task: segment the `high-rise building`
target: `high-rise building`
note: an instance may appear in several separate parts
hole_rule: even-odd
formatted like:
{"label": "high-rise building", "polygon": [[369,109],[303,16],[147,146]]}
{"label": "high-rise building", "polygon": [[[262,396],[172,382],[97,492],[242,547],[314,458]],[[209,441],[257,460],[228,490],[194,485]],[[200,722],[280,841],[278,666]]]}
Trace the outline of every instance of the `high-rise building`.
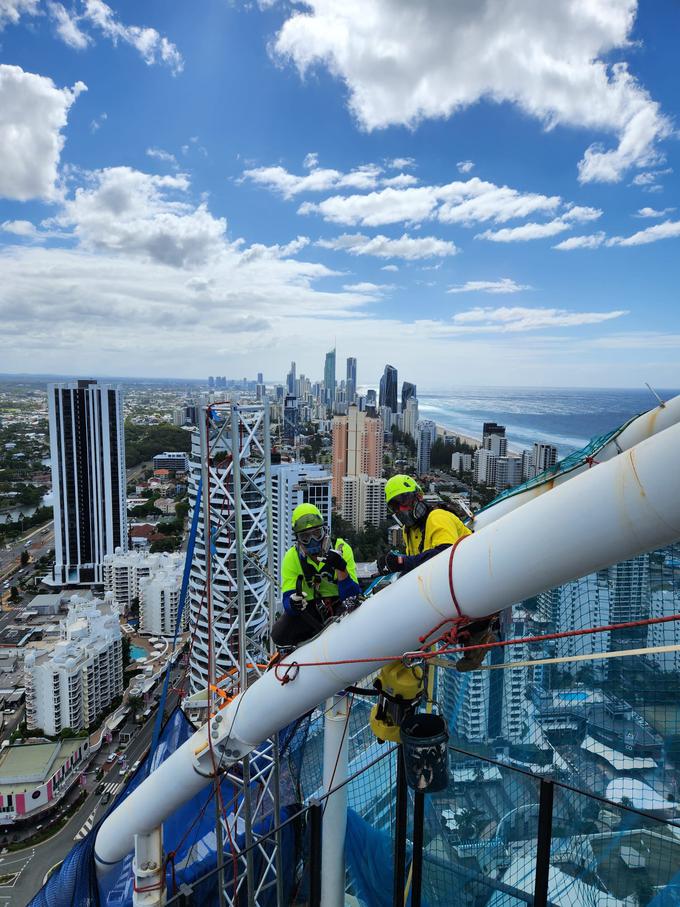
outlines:
{"label": "high-rise building", "polygon": [[402,385],[401,408],[402,413],[406,410],[408,401],[409,399],[417,397],[416,389],[416,385],[412,383],[404,381]]}
{"label": "high-rise building", "polygon": [[473,458],[471,454],[466,454],[458,452],[452,453],[451,469],[455,472],[459,473],[464,472],[468,472],[472,470],[473,462]]}
{"label": "high-rise building", "polygon": [[335,401],[336,379],[336,348],[326,353],[324,371],[324,397],[326,405],[332,407]]}
{"label": "high-rise building", "polygon": [[365,409],[377,409],[377,397],[375,389],[372,388],[367,390],[365,401]]}
{"label": "high-rise building", "polygon": [[361,530],[366,525],[378,526],[387,519],[387,506],[385,500],[385,479],[360,475],[346,475],[343,480],[342,517],[353,525],[355,530]]}
{"label": "high-rise building", "polygon": [[512,456],[498,456],[496,463],[495,487],[498,491],[518,485],[522,479],[522,461],[520,457]]}
{"label": "high-rise building", "polygon": [[128,610],[135,599],[140,597],[140,583],[160,571],[171,571],[183,568],[184,556],[179,552],[150,553],[146,550],[136,550],[125,552],[118,548],[113,555],[106,555],[103,562],[103,580],[105,592],[112,592],[114,601],[122,612]]}
{"label": "high-rise building", "polygon": [[280,600],[280,588],[281,566],[285,553],[294,543],[291,520],[293,511],[299,503],[311,503],[319,508],[330,531],[331,521],[331,477],[324,467],[316,464],[307,464],[295,462],[282,462],[273,464],[271,470],[272,492],[272,544],[273,556],[272,575],[276,580],[276,599]]}
{"label": "high-rise building", "polygon": [[356,392],[357,361],[355,357],[348,357],[346,363],[346,400],[349,405],[355,402]]}
{"label": "high-rise building", "polygon": [[[140,632],[154,636],[172,637],[176,629],[178,617],[183,573],[183,565],[179,563],[157,571],[139,582],[140,614]],[[188,609],[185,608],[181,621],[180,632],[186,628],[188,623]]]}
{"label": "high-rise building", "polygon": [[417,444],[417,473],[422,476],[430,471],[431,452],[432,446],[436,438],[436,423],[431,420],[420,420],[417,424],[416,438]]}
{"label": "high-rise building", "polygon": [[262,372],[258,372],[257,375],[257,384],[263,384],[263,374]]}
{"label": "high-rise building", "polygon": [[364,474],[370,477],[379,478],[382,473],[383,445],[383,427],[380,419],[365,412],[361,412],[356,405],[349,405],[348,414],[334,417],[332,432],[332,470],[333,480],[332,489],[337,509],[342,510],[343,494],[343,478],[347,475],[359,475]]}
{"label": "high-rise building", "polygon": [[287,393],[292,396],[296,395],[296,364],[293,360],[289,373],[287,375],[286,381]]}
{"label": "high-rise building", "polygon": [[558,449],[555,445],[544,443],[535,442],[533,446],[533,464],[535,468],[535,474],[538,474],[553,466],[557,463],[558,453]]}
{"label": "high-rise building", "polygon": [[526,481],[536,476],[536,472],[533,459],[533,451],[529,449],[523,450],[521,455],[522,471],[522,480]]}
{"label": "high-rise building", "polygon": [[81,380],[76,382],[48,385],[48,402],[55,536],[55,564],[53,570],[53,582],[61,584],[101,583],[103,557],[119,547],[126,551],[128,545],[126,499],[125,453],[122,404],[122,393],[119,387],[91,380]]}
{"label": "high-rise building", "polygon": [[496,465],[498,457],[486,448],[480,448],[475,451],[473,467],[473,483],[489,486],[494,486],[496,477]]}
{"label": "high-rise building", "polygon": [[291,445],[294,445],[297,436],[299,432],[299,407],[298,398],[293,395],[287,395],[285,399],[284,408],[284,428],[283,432],[284,440]]}
{"label": "high-rise building", "polygon": [[406,406],[402,415],[402,428],[404,432],[415,439],[419,418],[418,399],[414,396],[410,396],[406,402]]}
{"label": "high-rise building", "polygon": [[41,728],[48,736],[55,736],[68,727],[75,732],[87,728],[110,707],[112,701],[123,694],[122,642],[118,610],[109,592],[105,601],[86,600],[76,596],[72,597],[67,616],[60,623],[60,640],[52,650],[41,654],[31,648],[27,651],[24,662],[26,693],[26,721],[29,729]]}
{"label": "high-rise building", "polygon": [[483,448],[489,450],[495,457],[507,457],[507,439],[505,436],[498,433],[492,433],[484,436]]}
{"label": "high-rise building", "polygon": [[483,425],[482,440],[485,441],[488,436],[495,435],[505,436],[506,427],[494,422],[484,422]]}
{"label": "high-rise building", "polygon": [[379,407],[388,406],[394,414],[398,411],[397,393],[398,377],[397,369],[388,364],[385,367],[384,372],[380,380]]}

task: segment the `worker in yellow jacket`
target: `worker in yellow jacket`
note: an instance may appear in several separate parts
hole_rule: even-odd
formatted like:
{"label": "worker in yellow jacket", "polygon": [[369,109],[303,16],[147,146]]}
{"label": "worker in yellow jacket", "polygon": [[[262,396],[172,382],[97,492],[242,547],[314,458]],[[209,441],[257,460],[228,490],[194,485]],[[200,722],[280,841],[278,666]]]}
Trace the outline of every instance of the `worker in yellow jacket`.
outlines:
{"label": "worker in yellow jacket", "polygon": [[[426,502],[421,489],[412,477],[401,474],[389,478],[384,489],[388,509],[401,525],[406,554],[389,552],[379,558],[377,563],[379,572],[385,574],[398,572],[403,574],[410,571],[440,552],[456,543],[458,539],[472,533],[458,517],[448,510]],[[497,618],[493,616],[472,621],[459,634],[459,639],[465,646],[483,646],[496,640],[494,629]],[[479,668],[488,650],[484,648],[474,648],[456,663],[458,671],[467,671]]]}

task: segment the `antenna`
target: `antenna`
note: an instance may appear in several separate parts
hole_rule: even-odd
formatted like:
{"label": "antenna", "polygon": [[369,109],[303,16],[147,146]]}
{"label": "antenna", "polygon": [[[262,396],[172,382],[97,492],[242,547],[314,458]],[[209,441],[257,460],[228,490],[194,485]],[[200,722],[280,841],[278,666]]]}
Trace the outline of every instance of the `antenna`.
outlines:
{"label": "antenna", "polygon": [[665,402],[659,395],[651,386],[648,382],[645,382],[645,385],[657,400],[661,408],[664,408],[666,404]]}

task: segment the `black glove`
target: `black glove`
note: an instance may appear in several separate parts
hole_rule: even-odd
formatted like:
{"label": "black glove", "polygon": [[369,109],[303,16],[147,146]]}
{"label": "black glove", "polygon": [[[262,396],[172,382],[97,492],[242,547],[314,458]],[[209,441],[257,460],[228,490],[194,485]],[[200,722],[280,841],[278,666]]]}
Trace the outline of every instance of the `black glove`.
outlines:
{"label": "black glove", "polygon": [[324,570],[337,571],[347,571],[347,563],[338,550],[332,549],[326,554],[324,565]]}
{"label": "black glove", "polygon": [[306,596],[301,592],[295,592],[291,594],[289,601],[291,607],[293,611],[299,612],[305,609],[307,602]]}
{"label": "black glove", "polygon": [[385,575],[395,572],[400,572],[403,568],[403,557],[391,551],[379,556],[377,560],[377,569],[380,574]]}

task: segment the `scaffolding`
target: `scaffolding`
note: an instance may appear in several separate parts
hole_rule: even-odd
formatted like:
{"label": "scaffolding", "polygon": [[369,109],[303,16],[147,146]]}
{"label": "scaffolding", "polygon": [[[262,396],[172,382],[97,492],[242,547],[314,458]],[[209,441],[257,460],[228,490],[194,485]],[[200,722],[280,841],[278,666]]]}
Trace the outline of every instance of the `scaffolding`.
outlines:
{"label": "scaffolding", "polygon": [[[268,566],[272,563],[272,536],[269,409],[267,400],[261,404],[212,403],[202,408],[199,429],[193,438],[190,492],[192,503],[196,507],[198,482],[202,481],[203,493],[189,587],[192,642],[189,669],[193,704],[200,703],[202,691],[209,718],[219,714],[220,709],[264,671],[269,660],[269,637],[273,615],[274,590]],[[227,804],[216,789],[216,838],[218,853],[226,842],[233,853],[233,838],[244,831],[247,851],[234,868],[228,883],[222,881],[220,903],[229,907],[236,904],[257,907],[267,898],[271,904],[271,889],[277,889],[277,903],[282,904],[278,839],[275,835],[253,848],[252,828],[270,821],[274,824],[279,813],[279,777],[277,741],[273,739],[266,742],[227,775],[234,791],[233,801]],[[219,774],[221,757],[214,755],[214,775]]]}

